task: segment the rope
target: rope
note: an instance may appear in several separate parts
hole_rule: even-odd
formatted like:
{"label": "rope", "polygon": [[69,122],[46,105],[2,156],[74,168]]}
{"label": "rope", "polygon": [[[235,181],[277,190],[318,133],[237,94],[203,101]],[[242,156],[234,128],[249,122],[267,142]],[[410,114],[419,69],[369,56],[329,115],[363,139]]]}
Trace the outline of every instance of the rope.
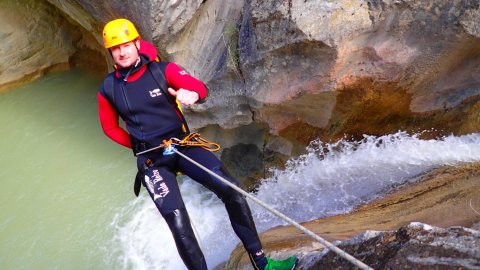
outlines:
{"label": "rope", "polygon": [[213,172],[199,163],[180,152],[170,145],[168,141],[164,141],[165,146],[169,148],[172,151],[184,158],[209,174],[214,177],[218,179],[224,183],[238,192],[252,200],[277,216],[282,219],[286,221],[322,244],[330,250],[334,252],[354,265],[361,269],[365,269],[374,270],[370,267],[354,257],[331,243],[312,232],[284,214],[273,208],[264,202],[260,200],[255,197],[227,180],[219,175]]}

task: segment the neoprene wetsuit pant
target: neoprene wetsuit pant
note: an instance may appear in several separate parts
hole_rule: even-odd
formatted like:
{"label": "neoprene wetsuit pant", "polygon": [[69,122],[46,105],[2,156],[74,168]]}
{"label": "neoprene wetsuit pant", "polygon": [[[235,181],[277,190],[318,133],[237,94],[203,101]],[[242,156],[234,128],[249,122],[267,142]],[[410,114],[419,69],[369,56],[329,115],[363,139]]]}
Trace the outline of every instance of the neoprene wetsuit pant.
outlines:
{"label": "neoprene wetsuit pant", "polygon": [[[235,233],[240,239],[250,256],[254,269],[263,269],[266,261],[249,207],[244,196],[222,182],[175,153],[166,156],[161,152],[151,152],[137,157],[137,165],[145,175],[143,183],[159,211],[166,221],[173,235],[180,256],[189,270],[207,270],[206,261],[197,241],[176,180],[176,172],[179,171],[201,184],[213,192],[224,202],[230,221]],[[181,152],[207,168],[238,186],[237,182],[222,168],[222,164],[211,152],[200,147],[177,147]]]}

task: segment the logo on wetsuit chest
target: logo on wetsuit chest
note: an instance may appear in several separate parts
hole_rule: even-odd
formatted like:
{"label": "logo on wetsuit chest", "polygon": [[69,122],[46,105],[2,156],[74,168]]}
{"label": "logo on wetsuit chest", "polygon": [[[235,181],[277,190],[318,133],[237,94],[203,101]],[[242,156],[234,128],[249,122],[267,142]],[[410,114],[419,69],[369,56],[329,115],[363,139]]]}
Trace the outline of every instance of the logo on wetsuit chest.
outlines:
{"label": "logo on wetsuit chest", "polygon": [[151,97],[157,97],[162,95],[161,90],[157,88],[158,89],[155,89],[151,91],[149,91]]}

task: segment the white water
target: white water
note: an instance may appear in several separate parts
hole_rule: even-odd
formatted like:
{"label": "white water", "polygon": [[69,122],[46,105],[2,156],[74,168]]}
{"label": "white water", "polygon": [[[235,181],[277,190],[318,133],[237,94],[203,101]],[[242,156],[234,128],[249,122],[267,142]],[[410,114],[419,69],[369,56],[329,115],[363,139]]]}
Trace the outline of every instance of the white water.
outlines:
{"label": "white water", "polygon": [[[274,176],[264,180],[256,195],[260,199],[299,222],[350,211],[353,207],[381,196],[395,185],[414,181],[416,176],[435,167],[480,161],[480,134],[473,134],[459,137],[451,136],[438,140],[423,140],[399,131],[399,133],[378,138],[366,136],[363,141],[355,143],[340,141],[335,144],[325,145],[320,142],[313,142],[308,149],[308,154],[289,161],[285,170],[273,172]],[[166,224],[144,191],[140,198],[121,208],[111,225],[116,237],[105,248],[113,250],[107,260],[115,265],[115,269],[185,269],[177,252],[172,238]],[[227,260],[231,251],[239,243],[232,230],[222,203],[209,192],[189,179],[181,179],[180,184],[181,190],[210,269]],[[250,200],[251,207],[259,232],[284,223]]]}

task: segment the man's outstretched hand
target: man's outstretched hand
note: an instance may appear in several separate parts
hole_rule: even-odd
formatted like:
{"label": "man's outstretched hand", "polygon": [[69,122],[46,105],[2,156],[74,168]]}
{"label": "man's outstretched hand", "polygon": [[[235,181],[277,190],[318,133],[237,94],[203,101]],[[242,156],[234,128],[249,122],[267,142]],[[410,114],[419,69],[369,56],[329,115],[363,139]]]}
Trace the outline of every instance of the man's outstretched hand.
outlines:
{"label": "man's outstretched hand", "polygon": [[187,105],[191,105],[195,103],[199,100],[199,94],[193,91],[188,90],[181,88],[177,90],[171,89],[173,88],[168,88],[168,92],[179,100],[181,104]]}

